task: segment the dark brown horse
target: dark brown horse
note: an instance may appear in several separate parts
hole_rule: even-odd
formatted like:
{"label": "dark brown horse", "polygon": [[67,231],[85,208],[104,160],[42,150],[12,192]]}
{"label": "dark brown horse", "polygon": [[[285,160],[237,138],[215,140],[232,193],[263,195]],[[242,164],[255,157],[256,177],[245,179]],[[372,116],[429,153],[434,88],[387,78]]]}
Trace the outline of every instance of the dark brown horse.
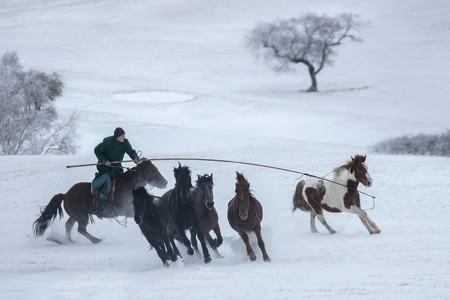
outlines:
{"label": "dark brown horse", "polygon": [[258,245],[262,252],[264,261],[270,262],[271,260],[266,251],[264,242],[261,233],[261,222],[263,218],[263,211],[262,206],[250,191],[250,184],[242,174],[236,171],[237,179],[235,193],[236,193],[235,197],[228,203],[228,212],[227,214],[229,223],[232,228],[239,233],[246,246],[247,253],[251,261],[256,260],[256,256],[249,242],[249,237],[247,233],[252,231],[256,234]]}
{"label": "dark brown horse", "polygon": [[377,234],[381,232],[375,223],[370,219],[365,211],[360,206],[360,197],[357,189],[359,182],[368,188],[374,183],[368,171],[365,161],[367,156],[357,155],[343,165],[335,168],[333,172],[334,176],[332,181],[325,181],[321,179],[313,178],[306,180],[302,180],[297,184],[295,192],[293,196],[293,211],[297,208],[306,212],[310,212],[310,227],[312,232],[318,232],[315,223],[316,216],[322,224],[332,234],[337,232],[329,226],[323,214],[323,210],[330,212],[347,212],[357,214],[365,226],[368,230],[370,234]]}
{"label": "dark brown horse", "polygon": [[[199,220],[200,229],[203,233],[206,240],[215,253],[217,257],[221,257],[217,249],[221,245],[223,241],[219,224],[219,219],[218,214],[214,206],[213,184],[213,175],[206,174],[202,176],[198,175],[198,178],[195,189],[191,192],[191,198],[195,205],[195,209]],[[196,232],[194,229],[190,229],[191,237],[191,242],[194,248],[197,249]],[[216,238],[212,238],[210,231],[214,231]]]}
{"label": "dark brown horse", "polygon": [[[54,196],[42,212],[40,217],[33,223],[34,233],[37,236],[42,236],[46,229],[59,213],[60,219],[63,215],[61,204],[64,200],[64,208],[70,218],[65,223],[66,237],[71,242],[71,231],[75,223],[78,222],[78,232],[86,237],[93,243],[97,243],[102,241],[88,233],[86,229],[94,209],[90,182],[82,182],[76,184],[69,189],[65,194],[61,193]],[[140,163],[135,167],[129,170],[116,179],[115,190],[111,197],[111,203],[109,211],[100,217],[111,218],[121,216],[134,217],[133,199],[132,190],[148,184],[160,188],[165,188],[167,185],[167,181],[152,162],[146,159],[142,159]]]}

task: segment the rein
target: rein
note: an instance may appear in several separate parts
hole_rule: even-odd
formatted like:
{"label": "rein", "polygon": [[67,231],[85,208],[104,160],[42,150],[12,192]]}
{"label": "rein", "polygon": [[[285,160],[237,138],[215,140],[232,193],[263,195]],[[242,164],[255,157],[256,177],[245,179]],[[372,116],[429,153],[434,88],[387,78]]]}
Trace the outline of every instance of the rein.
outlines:
{"label": "rein", "polygon": [[[314,178],[323,180],[334,184],[342,186],[347,188],[347,186],[338,182],[322,177],[303,172],[298,171],[290,169],[273,166],[261,164],[246,162],[231,160],[216,159],[206,158],[152,158],[147,160],[156,161],[180,161],[178,160],[185,161],[207,161],[211,162],[232,163],[237,164],[248,165],[252,166],[272,169],[287,172],[294,173]],[[372,198],[373,202],[373,209],[375,206],[375,199],[376,197],[367,193],[355,190],[362,194]]]}

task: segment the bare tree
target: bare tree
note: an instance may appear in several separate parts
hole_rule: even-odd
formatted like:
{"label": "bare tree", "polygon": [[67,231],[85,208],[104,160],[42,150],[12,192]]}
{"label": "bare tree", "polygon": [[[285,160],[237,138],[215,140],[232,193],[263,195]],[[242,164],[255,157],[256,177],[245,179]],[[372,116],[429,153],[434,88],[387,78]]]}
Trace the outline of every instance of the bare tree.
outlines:
{"label": "bare tree", "polygon": [[264,57],[269,64],[277,71],[285,71],[290,69],[291,65],[300,63],[305,65],[308,69],[312,83],[307,92],[313,92],[317,91],[317,82],[316,77],[326,64],[332,65],[333,61],[332,59],[336,54],[334,48],[342,43],[343,39],[348,39],[352,41],[361,42],[361,38],[355,35],[360,27],[364,25],[363,23],[356,21],[357,15],[350,13],[344,13],[335,17],[319,16],[312,14],[307,14],[301,17],[282,20],[272,23],[263,23],[256,26],[247,38],[247,42],[249,47]]}
{"label": "bare tree", "polygon": [[62,95],[63,83],[59,75],[55,73],[49,74],[32,70],[28,72],[24,72],[15,52],[6,52],[0,61],[0,154],[36,154],[55,153],[64,154],[75,153],[77,147],[76,142],[76,123],[78,116],[73,112],[68,121],[58,121],[56,110],[52,102],[58,97]]}

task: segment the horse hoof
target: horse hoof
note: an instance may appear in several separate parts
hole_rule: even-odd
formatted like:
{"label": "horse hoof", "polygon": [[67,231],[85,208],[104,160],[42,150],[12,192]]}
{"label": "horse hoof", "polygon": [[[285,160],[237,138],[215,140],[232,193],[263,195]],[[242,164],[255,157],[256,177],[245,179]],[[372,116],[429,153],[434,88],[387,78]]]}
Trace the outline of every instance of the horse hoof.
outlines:
{"label": "horse hoof", "polygon": [[266,262],[271,262],[271,258],[269,257],[265,257],[264,260]]}
{"label": "horse hoof", "polygon": [[249,257],[251,261],[255,261],[256,260],[256,256],[253,252],[252,254],[249,254]]}
{"label": "horse hoof", "polygon": [[206,264],[211,262],[212,260],[210,256],[207,257],[206,258],[205,256],[204,261]]}
{"label": "horse hoof", "polygon": [[187,250],[188,255],[193,255],[194,254],[194,250],[191,248]]}

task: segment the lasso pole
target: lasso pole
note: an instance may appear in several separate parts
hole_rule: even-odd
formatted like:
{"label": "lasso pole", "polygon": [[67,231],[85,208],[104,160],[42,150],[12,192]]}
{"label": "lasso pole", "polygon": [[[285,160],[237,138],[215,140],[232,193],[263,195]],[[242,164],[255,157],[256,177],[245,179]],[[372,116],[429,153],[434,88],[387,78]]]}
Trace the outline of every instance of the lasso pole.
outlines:
{"label": "lasso pole", "polygon": [[[90,163],[86,164],[70,165],[66,166],[66,168],[84,167],[91,166],[105,165],[105,163]],[[121,163],[134,162],[134,160],[124,160],[120,161],[116,161],[110,162],[112,164],[117,164]],[[142,158],[144,159],[139,159],[139,161],[147,161],[150,159]]]}
{"label": "lasso pole", "polygon": [[[231,160],[214,159],[208,158],[183,158],[151,158],[148,160],[155,161],[177,161],[181,160],[192,161],[208,161],[226,163],[231,163],[247,165],[272,169],[288,172],[299,174],[319,179],[339,185],[346,187],[346,185],[321,177],[306,173],[290,169],[261,164],[246,162]],[[364,192],[358,191],[358,192],[367,196],[372,197],[373,200],[377,197]]]}
{"label": "lasso pole", "polygon": [[[247,165],[266,168],[298,174],[307,176],[319,179],[339,185],[346,187],[346,186],[340,183],[328,179],[303,172],[298,171],[290,169],[273,166],[261,164],[231,160],[216,159],[208,158],[198,158],[176,157],[178,158],[172,157],[166,158],[144,158],[139,160],[142,161],[148,160],[153,161],[207,161],[212,162],[231,163],[238,164]],[[91,163],[89,164],[69,165],[65,168],[83,167],[90,166],[104,165],[104,163]],[[134,160],[125,160],[121,161],[116,161],[110,163],[112,164],[131,162],[134,162]],[[357,191],[360,193],[375,199],[376,197],[365,192]]]}

